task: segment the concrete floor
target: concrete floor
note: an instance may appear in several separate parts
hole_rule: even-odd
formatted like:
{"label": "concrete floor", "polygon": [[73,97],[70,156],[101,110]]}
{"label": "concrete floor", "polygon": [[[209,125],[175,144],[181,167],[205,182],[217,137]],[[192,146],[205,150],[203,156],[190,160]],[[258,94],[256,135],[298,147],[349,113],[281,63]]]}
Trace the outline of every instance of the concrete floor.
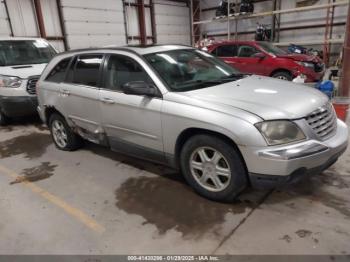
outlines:
{"label": "concrete floor", "polygon": [[[52,143],[48,131],[39,124],[38,120],[33,119],[34,123],[20,121],[0,131],[0,254],[329,254],[350,254],[350,155],[349,151],[332,167],[320,175],[304,181],[298,185],[281,190],[267,191],[257,191],[247,190],[235,204],[221,204],[208,201],[196,195],[183,181],[177,173],[161,166],[119,155],[99,146],[88,144],[77,152],[63,152],[56,149]],[[24,175],[32,182],[22,180]]]}

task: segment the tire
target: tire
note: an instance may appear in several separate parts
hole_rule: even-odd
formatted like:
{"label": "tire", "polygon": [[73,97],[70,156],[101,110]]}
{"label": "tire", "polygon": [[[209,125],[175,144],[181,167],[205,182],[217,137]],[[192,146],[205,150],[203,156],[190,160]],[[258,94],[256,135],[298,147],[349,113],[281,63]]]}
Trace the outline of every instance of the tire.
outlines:
{"label": "tire", "polygon": [[9,120],[9,118],[1,111],[1,107],[0,109],[0,126],[4,126],[8,124]]}
{"label": "tire", "polygon": [[271,76],[274,78],[280,79],[281,80],[292,81],[293,79],[293,78],[292,74],[286,71],[279,71],[275,73]]}
{"label": "tire", "polygon": [[[212,135],[196,135],[188,140],[184,145],[181,151],[180,162],[182,173],[190,186],[199,194],[211,200],[225,202],[232,202],[244,188],[246,188],[248,181],[245,166],[241,157],[235,148],[224,140]],[[216,161],[208,162],[203,161],[203,151],[205,154],[204,158],[212,160],[216,157]],[[216,174],[219,167],[222,174],[218,175]],[[216,180],[219,179],[221,184]],[[216,150],[217,154],[213,154]]]}
{"label": "tire", "polygon": [[52,138],[57,148],[64,151],[72,151],[76,150],[81,147],[82,143],[82,141],[80,137],[71,130],[66,121],[61,115],[55,113],[53,114],[52,114],[49,120],[49,126]]}

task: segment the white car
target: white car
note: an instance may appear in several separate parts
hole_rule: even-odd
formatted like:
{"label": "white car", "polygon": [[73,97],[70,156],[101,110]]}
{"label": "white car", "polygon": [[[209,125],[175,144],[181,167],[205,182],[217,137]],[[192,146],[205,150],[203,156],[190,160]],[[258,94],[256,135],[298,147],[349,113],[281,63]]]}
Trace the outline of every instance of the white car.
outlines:
{"label": "white car", "polygon": [[25,116],[27,115],[36,114],[37,102],[35,85],[46,65],[57,52],[45,39],[29,38],[5,37],[7,38],[0,38],[0,125],[6,124],[11,117]]}

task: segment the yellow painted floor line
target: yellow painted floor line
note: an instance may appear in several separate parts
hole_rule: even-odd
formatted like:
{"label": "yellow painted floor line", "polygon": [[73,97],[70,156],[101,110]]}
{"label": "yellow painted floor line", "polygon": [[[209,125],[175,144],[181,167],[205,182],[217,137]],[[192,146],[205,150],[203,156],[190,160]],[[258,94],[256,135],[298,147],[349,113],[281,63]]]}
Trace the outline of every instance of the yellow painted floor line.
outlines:
{"label": "yellow painted floor line", "polygon": [[[22,184],[36,194],[39,195],[51,203],[64,210],[68,214],[72,216],[80,222],[89,228],[99,233],[103,233],[105,230],[105,228],[80,210],[76,208],[71,206],[63,200],[40,187],[28,181],[24,181]],[[15,172],[1,165],[0,166],[0,172],[1,172],[13,178],[17,178],[19,175]]]}

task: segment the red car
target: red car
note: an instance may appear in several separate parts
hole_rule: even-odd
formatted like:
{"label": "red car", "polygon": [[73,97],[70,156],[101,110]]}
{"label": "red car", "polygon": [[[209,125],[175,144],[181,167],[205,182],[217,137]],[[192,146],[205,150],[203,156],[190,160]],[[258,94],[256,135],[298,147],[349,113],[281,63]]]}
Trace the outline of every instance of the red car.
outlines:
{"label": "red car", "polygon": [[292,79],[301,74],[306,75],[306,82],[315,82],[323,79],[325,67],[323,61],[319,58],[315,56],[300,54],[290,54],[268,42],[246,41],[225,41],[223,42],[218,42],[207,46],[207,51],[212,54],[223,59],[227,63],[241,71],[241,72],[267,76],[291,81]]}

